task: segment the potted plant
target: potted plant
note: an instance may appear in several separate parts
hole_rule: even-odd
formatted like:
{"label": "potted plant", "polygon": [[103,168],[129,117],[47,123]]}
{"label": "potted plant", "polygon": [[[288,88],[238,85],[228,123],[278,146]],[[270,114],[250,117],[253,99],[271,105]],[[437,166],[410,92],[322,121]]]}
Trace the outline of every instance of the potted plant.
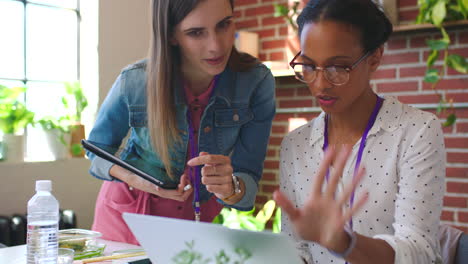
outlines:
{"label": "potted plant", "polygon": [[273,4],[275,10],[274,17],[283,17],[287,21],[288,25],[288,35],[286,41],[286,54],[288,61],[292,59],[300,50],[300,44],[298,32],[298,26],[296,22],[297,17],[300,12],[299,8],[301,4],[301,1],[295,0],[291,6],[286,5],[282,4]]}
{"label": "potted plant", "polygon": [[56,118],[56,117],[47,116],[37,122],[42,128],[45,132],[46,139],[50,148],[50,149],[56,160],[64,159],[69,157],[70,135],[70,122],[68,117],[64,116]]}
{"label": "potted plant", "polygon": [[24,162],[24,136],[22,133],[25,127],[34,122],[34,113],[30,111],[26,108],[25,104],[18,100],[18,97],[26,91],[26,88],[20,87],[9,88],[0,84],[0,129],[3,133],[3,146],[6,150],[3,158],[9,162]]}
{"label": "potted plant", "polygon": [[85,139],[85,128],[81,121],[82,121],[82,113],[88,105],[87,99],[83,92],[80,82],[67,82],[65,84],[66,96],[62,97],[62,102],[66,109],[72,109],[73,113],[69,113],[68,117],[71,123],[70,124],[71,141],[70,142],[70,152],[73,157],[84,157],[84,151],[81,145],[81,139]]}
{"label": "potted plant", "polygon": [[[449,46],[451,43],[451,39],[444,26],[444,22],[462,20],[468,19],[468,1],[464,0],[438,0],[428,1],[418,0],[419,12],[416,23],[428,23],[432,24],[440,31],[442,38],[438,39],[430,39],[425,41],[430,49],[430,54],[427,59],[427,68],[424,81],[431,84],[432,88],[439,97],[439,106],[437,110],[438,115],[442,112],[446,111],[448,105],[451,113],[448,115],[446,120],[442,126],[450,126],[454,124],[456,120],[456,116],[453,106],[453,99],[445,97],[445,93],[441,93],[437,88],[437,85],[442,78],[448,67],[461,73],[468,74],[468,64],[466,58],[460,55],[449,52]],[[443,56],[443,60],[441,69],[436,68],[436,62],[441,54]]]}

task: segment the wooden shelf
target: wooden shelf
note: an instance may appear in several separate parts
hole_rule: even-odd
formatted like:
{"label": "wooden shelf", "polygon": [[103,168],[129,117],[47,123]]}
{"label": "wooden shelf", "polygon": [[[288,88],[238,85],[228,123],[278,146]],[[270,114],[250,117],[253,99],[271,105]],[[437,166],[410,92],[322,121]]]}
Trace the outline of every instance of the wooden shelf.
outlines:
{"label": "wooden shelf", "polygon": [[[406,25],[400,25],[394,26],[394,33],[402,33],[415,31],[419,31],[436,30],[437,28],[432,24],[410,24]],[[459,21],[455,21],[443,23],[444,28],[453,28],[467,26],[468,24],[468,20],[457,20]]]}

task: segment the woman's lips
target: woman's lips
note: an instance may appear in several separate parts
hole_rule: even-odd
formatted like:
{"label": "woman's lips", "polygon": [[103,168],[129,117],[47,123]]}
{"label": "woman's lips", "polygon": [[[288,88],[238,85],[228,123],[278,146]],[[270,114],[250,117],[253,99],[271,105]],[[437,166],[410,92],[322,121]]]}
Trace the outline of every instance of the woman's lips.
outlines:
{"label": "woman's lips", "polygon": [[334,97],[326,96],[318,96],[317,98],[319,102],[320,105],[326,107],[330,107],[334,105],[338,98]]}
{"label": "woman's lips", "polygon": [[224,56],[221,56],[219,57],[207,59],[205,59],[206,62],[211,65],[217,65],[222,63],[223,62]]}

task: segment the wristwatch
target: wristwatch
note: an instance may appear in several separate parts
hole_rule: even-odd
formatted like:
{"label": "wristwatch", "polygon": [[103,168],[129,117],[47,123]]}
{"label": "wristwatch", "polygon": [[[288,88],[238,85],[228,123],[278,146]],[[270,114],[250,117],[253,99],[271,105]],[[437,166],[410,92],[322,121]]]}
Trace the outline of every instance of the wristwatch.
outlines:
{"label": "wristwatch", "polygon": [[234,188],[234,192],[230,195],[229,196],[222,199],[224,201],[228,201],[233,197],[240,193],[241,193],[240,182],[238,178],[238,177],[233,174],[232,175],[232,179]]}

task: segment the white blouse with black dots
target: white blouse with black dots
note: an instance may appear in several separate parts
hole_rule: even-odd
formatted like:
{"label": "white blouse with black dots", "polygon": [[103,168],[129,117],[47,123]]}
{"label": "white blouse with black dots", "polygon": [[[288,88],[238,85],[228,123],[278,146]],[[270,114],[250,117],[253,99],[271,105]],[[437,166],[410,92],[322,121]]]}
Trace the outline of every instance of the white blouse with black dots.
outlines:
{"label": "white blouse with black dots", "polygon": [[[445,165],[446,157],[440,121],[432,114],[402,104],[392,97],[386,97],[375,123],[368,135],[361,164],[366,167],[366,175],[356,190],[355,202],[366,192],[369,192],[369,200],[353,218],[353,230],[361,235],[384,240],[395,250],[395,263],[438,263],[440,259],[440,252],[437,234],[445,189]],[[280,159],[280,188],[296,206],[302,207],[310,192],[313,178],[323,157],[324,112],[318,117],[287,135],[282,141]],[[282,224],[282,232],[290,236],[297,241],[301,256],[311,263],[344,263],[344,260],[336,258],[329,253],[327,249],[314,242],[299,241],[293,232],[288,217],[283,213]],[[351,156],[346,165],[341,182],[338,187],[338,192],[342,191],[342,186],[350,184],[359,147],[360,139],[353,148]]]}

